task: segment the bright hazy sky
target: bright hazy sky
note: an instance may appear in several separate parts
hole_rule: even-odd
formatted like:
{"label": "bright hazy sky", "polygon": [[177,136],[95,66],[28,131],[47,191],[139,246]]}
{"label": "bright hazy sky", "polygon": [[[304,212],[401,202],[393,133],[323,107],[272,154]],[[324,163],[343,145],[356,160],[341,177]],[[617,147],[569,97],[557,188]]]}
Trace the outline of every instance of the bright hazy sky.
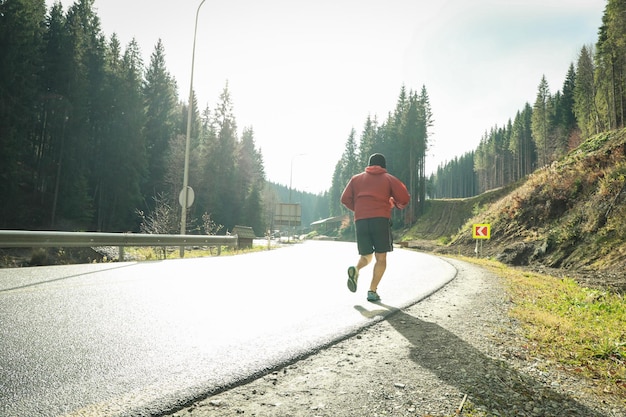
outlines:
{"label": "bright hazy sky", "polygon": [[[533,104],[541,77],[545,74],[552,93],[561,90],[570,62],[575,64],[582,45],[595,44],[606,0],[459,0],[439,1],[413,0],[206,0],[199,13],[194,84],[200,107],[214,108],[227,81],[239,130],[252,125],[257,146],[262,150],[267,178],[303,191],[320,192],[330,188],[334,167],[342,154],[352,127],[359,137],[368,115],[377,116],[381,123],[394,108],[403,84],[410,91],[427,87],[434,119],[427,162],[428,173],[444,162],[476,148],[485,132],[495,125],[502,126],[529,102]],[[140,45],[147,65],[158,39],[164,42],[167,67],[177,81],[181,99],[188,100],[194,23],[199,0],[95,0],[95,5],[103,31],[108,37],[115,32],[124,46],[134,37]],[[62,0],[66,8],[74,1]]]}

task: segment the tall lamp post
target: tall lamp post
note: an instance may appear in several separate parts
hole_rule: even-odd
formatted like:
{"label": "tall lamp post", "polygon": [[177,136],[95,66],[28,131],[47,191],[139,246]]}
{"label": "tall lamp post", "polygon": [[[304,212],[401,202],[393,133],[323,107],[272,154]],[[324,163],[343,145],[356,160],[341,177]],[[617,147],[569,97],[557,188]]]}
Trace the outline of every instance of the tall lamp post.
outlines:
{"label": "tall lamp post", "polygon": [[291,161],[290,170],[290,174],[289,193],[289,203],[291,203],[292,199],[292,188],[293,168],[293,163],[295,158],[299,156],[303,156],[307,154],[304,153],[299,153],[301,154],[296,154],[292,156]]}
{"label": "tall lamp post", "polygon": [[[293,163],[295,158],[299,156],[303,156],[307,154],[301,153],[301,154],[297,154],[293,155],[291,159],[290,170],[289,194],[289,199],[290,209],[291,211],[292,193],[292,189],[293,167]],[[290,240],[290,233],[292,228],[291,225],[291,214],[290,212],[290,216],[288,228],[288,243]]]}
{"label": "tall lamp post", "polygon": [[[184,167],[183,184],[181,200],[182,211],[181,214],[181,235],[186,234],[186,227],[188,203],[189,192],[188,185],[189,157],[190,151],[190,137],[192,120],[193,100],[193,82],[194,74],[195,54],[196,38],[199,12],[201,7],[205,2],[207,0],[202,0],[197,9],[195,19],[194,33],[192,55],[191,70],[189,96],[187,122],[186,137],[185,150]],[[180,256],[184,257],[184,246],[181,246],[180,251]]]}

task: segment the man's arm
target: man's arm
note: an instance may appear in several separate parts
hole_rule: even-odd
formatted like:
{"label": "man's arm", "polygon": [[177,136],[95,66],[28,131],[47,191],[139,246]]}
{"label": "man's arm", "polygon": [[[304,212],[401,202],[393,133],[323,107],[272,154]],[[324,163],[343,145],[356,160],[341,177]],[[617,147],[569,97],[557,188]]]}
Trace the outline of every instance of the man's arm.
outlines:
{"label": "man's arm", "polygon": [[399,209],[404,209],[408,205],[410,200],[410,196],[406,187],[400,180],[392,176],[391,181],[392,196],[391,196],[390,200],[395,207]]}
{"label": "man's arm", "polygon": [[352,187],[352,181],[350,181],[346,186],[341,196],[340,202],[347,208],[352,211],[354,211],[354,195]]}

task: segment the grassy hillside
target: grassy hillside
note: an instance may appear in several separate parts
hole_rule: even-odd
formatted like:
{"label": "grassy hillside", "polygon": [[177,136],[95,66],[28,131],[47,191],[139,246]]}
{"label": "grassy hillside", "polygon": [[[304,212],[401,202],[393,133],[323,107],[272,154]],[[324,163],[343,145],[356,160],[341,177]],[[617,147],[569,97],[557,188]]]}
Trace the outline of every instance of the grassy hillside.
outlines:
{"label": "grassy hillside", "polygon": [[506,189],[492,191],[470,199],[435,200],[428,202],[426,212],[407,234],[405,240],[423,239],[438,240],[442,251],[473,255],[475,244],[471,234],[471,226],[475,223],[491,223],[491,240],[484,242],[481,254],[515,265],[535,265],[597,274],[604,273],[624,282],[623,273],[626,263],[626,129],[605,133],[592,137],[560,160],[535,172],[524,181]]}
{"label": "grassy hillside", "polygon": [[[598,396],[624,406],[626,389],[624,360],[626,356],[623,325],[626,314],[623,295],[626,289],[626,129],[595,136],[552,165],[538,170],[519,184],[471,198],[429,201],[422,217],[404,236],[411,247],[468,256],[468,260],[481,263],[504,279],[513,307],[510,314],[522,324],[522,333],[530,356],[543,358],[577,378],[588,379]],[[483,242],[479,258],[494,258],[500,262],[476,258],[471,230],[474,223],[491,223],[491,240]],[[507,269],[502,263],[524,267]]]}
{"label": "grassy hillside", "polygon": [[413,240],[417,239],[436,240],[442,243],[449,243],[453,237],[462,231],[467,222],[474,214],[479,213],[482,209],[510,193],[517,186],[509,186],[509,187],[492,190],[475,197],[459,199],[443,199],[427,200],[425,204],[425,211],[419,218],[417,222],[406,234],[403,240]]}

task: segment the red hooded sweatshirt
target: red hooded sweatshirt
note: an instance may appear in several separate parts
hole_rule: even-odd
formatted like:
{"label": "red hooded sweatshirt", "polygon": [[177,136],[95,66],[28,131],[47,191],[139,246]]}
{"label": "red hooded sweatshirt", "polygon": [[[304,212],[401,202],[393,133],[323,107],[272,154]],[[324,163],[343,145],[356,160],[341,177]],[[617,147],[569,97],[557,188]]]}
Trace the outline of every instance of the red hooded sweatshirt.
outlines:
{"label": "red hooded sweatshirt", "polygon": [[365,167],[365,171],[352,177],[343,192],[341,198],[341,203],[350,210],[354,212],[354,220],[356,220],[378,217],[391,218],[391,211],[394,206],[400,209],[404,208],[408,205],[410,198],[407,188],[399,179],[388,173],[386,169],[376,165]]}

